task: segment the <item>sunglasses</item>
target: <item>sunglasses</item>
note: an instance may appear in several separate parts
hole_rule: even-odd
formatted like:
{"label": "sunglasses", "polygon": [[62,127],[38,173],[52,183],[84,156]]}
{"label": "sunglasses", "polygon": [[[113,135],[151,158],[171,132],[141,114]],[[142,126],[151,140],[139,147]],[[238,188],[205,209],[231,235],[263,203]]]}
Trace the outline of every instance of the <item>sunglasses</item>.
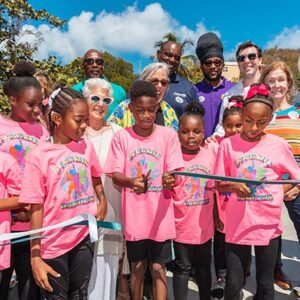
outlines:
{"label": "sunglasses", "polygon": [[154,85],[157,86],[160,82],[162,86],[165,87],[169,84],[169,81],[167,80],[162,79],[162,80],[157,79],[153,78],[155,79],[150,79],[149,82],[150,82]]}
{"label": "sunglasses", "polygon": [[223,64],[223,60],[207,60],[203,62],[203,65],[206,67],[211,67],[213,64],[215,67],[219,67]]}
{"label": "sunglasses", "polygon": [[111,104],[113,100],[111,97],[107,97],[107,96],[100,97],[96,95],[92,95],[89,97],[92,102],[95,103],[99,102],[101,99],[103,103],[107,105]]}
{"label": "sunglasses", "polygon": [[85,61],[84,62],[88,64],[86,65],[91,65],[95,64],[100,65],[104,65],[104,60],[100,58],[92,59],[94,58],[87,58],[83,60]]}
{"label": "sunglasses", "polygon": [[251,53],[247,55],[241,55],[237,56],[237,62],[244,62],[246,59],[247,58],[250,60],[254,60],[259,56],[255,53]]}

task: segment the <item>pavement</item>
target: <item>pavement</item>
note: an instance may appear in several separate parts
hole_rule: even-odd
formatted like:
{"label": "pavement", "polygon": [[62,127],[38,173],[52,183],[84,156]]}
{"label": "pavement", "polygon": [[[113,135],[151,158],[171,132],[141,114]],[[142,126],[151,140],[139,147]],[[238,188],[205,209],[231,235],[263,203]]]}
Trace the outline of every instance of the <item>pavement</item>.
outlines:
{"label": "pavement", "polygon": [[[283,243],[282,248],[282,252],[283,270],[289,277],[292,282],[293,286],[300,285],[300,246],[296,236],[296,233],[293,225],[290,220],[285,208],[284,206],[283,214],[283,218],[285,229],[282,239]],[[243,291],[244,293],[244,300],[248,300],[252,299],[256,289],[255,276],[255,259],[253,255],[252,259],[251,276],[247,278],[247,281]],[[286,291],[281,289],[275,285],[275,300],[296,300],[297,298],[291,290]],[[197,285],[193,281],[189,281],[189,289],[188,300],[199,300]],[[173,300],[174,298],[172,288],[172,273],[168,271],[168,300]],[[16,288],[13,288],[10,292],[9,300],[18,300]],[[214,283],[215,278],[213,278]]]}

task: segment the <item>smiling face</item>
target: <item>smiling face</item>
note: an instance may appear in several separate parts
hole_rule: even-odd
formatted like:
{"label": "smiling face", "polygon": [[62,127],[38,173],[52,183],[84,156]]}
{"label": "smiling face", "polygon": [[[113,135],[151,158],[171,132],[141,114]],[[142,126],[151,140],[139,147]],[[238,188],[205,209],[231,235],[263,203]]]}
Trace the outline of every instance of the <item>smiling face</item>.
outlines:
{"label": "smiling face", "polygon": [[14,120],[18,122],[25,122],[32,123],[37,121],[41,114],[42,101],[43,97],[41,88],[29,87],[30,88],[25,88],[15,95],[10,97],[10,102],[12,106],[12,110],[11,117]]}
{"label": "smiling face", "polygon": [[286,73],[281,69],[271,70],[266,76],[265,79],[265,83],[269,85],[270,87],[270,95],[273,100],[280,103],[282,100],[286,99],[289,91],[289,84],[288,82]]}
{"label": "smiling face", "polygon": [[220,80],[222,72],[224,65],[223,60],[217,57],[211,57],[203,62],[201,65],[201,69],[205,78],[209,81],[216,81]]}
{"label": "smiling face", "polygon": [[242,112],[242,119],[243,129],[241,133],[241,136],[244,140],[252,142],[259,141],[264,134],[264,130],[271,120],[272,118],[272,109],[267,105],[263,103],[259,102],[252,102],[244,106]]}
{"label": "smiling face", "polygon": [[145,79],[148,81],[152,83],[155,87],[157,91],[158,101],[160,103],[163,98],[163,97],[165,94],[169,84],[169,78],[167,73],[164,69],[160,68],[153,74],[147,78]]}
{"label": "smiling face", "polygon": [[260,74],[260,66],[262,62],[262,58],[258,56],[258,50],[254,47],[249,47],[239,51],[238,56],[244,56],[244,61],[238,61],[238,64],[242,77],[247,78],[254,78],[259,72]]}
{"label": "smiling face", "polygon": [[[89,95],[86,98],[88,102],[89,108],[90,117],[96,120],[101,121],[103,120],[107,113],[108,109],[108,105],[104,103],[105,97],[110,98],[109,93],[106,89],[97,88],[92,90],[91,90]],[[95,102],[91,101],[91,96],[97,96],[101,99],[99,101]]]}
{"label": "smiling face", "polygon": [[243,124],[242,125],[241,114],[237,112],[235,114],[231,114],[226,116],[226,117],[222,122],[225,133],[225,137],[229,137],[236,134],[241,132]]}
{"label": "smiling face", "polygon": [[95,50],[89,50],[91,51],[87,51],[84,57],[83,62],[83,67],[85,74],[86,79],[93,78],[98,78],[102,76],[104,71],[104,62],[103,57],[101,53]]}
{"label": "smiling face", "polygon": [[189,154],[193,154],[198,152],[203,140],[204,136],[204,129],[203,122],[202,118],[196,115],[185,115],[181,118],[180,123],[180,127],[178,132],[178,136],[181,144],[183,154],[184,153]]}
{"label": "smiling face", "polygon": [[182,52],[181,48],[177,43],[173,42],[168,42],[163,45],[162,49],[157,52],[157,58],[159,62],[163,62],[166,63],[169,67],[170,73],[176,73],[180,64],[181,56]]}

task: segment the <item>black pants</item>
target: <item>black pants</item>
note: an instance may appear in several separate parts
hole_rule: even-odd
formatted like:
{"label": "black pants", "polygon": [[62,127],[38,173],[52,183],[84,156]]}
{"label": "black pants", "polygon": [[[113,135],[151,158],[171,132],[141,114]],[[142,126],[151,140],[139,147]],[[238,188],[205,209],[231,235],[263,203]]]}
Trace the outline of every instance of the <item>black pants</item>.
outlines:
{"label": "black pants", "polygon": [[[276,262],[278,247],[278,238],[271,240],[269,246],[255,246],[256,268],[256,273],[257,291],[254,300],[274,300],[274,288],[273,284],[274,280],[274,270]],[[226,243],[226,256],[227,276],[225,290],[225,300],[240,300],[240,291],[242,290],[244,278],[244,271],[247,260],[251,251],[251,246],[234,244]]]}
{"label": "black pants", "polygon": [[30,241],[26,241],[20,243],[12,244],[11,247],[12,254],[11,255],[12,260],[11,261],[11,269],[7,272],[5,276],[7,276],[6,280],[10,280],[13,270],[15,269],[18,282],[18,288],[19,300],[40,300],[40,288],[36,284],[33,277],[32,273],[30,255]]}
{"label": "black pants", "polygon": [[205,243],[200,245],[195,245],[180,243],[174,241],[175,261],[174,271],[173,278],[173,284],[174,296],[175,300],[183,300],[187,299],[189,275],[193,266],[195,269],[195,278],[198,285],[199,291],[200,300],[210,300],[211,284],[211,271],[210,267],[211,257],[211,239]]}
{"label": "black pants", "polygon": [[10,277],[11,271],[11,269],[9,268],[0,271],[0,299],[3,300],[7,300],[8,296],[8,293],[10,281],[11,275]]}
{"label": "black pants", "polygon": [[94,244],[90,242],[89,237],[87,237],[70,251],[56,258],[44,260],[44,261],[62,276],[56,278],[50,275],[49,275],[49,282],[53,289],[53,293],[46,292],[45,297],[52,300],[85,300],[88,296],[88,287],[92,269],[94,246]]}
{"label": "black pants", "polygon": [[213,247],[214,262],[216,277],[223,276],[226,274],[225,269],[226,271],[225,254],[225,234],[221,232],[217,231],[216,231],[214,236]]}

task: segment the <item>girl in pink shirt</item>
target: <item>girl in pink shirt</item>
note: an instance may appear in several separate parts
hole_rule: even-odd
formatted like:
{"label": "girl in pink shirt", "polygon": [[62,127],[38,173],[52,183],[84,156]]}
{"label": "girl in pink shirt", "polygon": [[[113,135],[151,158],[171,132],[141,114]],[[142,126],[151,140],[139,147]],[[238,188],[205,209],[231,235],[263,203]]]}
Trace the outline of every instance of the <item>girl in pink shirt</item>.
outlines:
{"label": "girl in pink shirt", "polygon": [[[89,117],[88,105],[84,97],[79,93],[70,88],[59,88],[53,92],[49,102],[50,110],[50,126],[53,139],[52,143],[41,142],[29,155],[25,163],[24,177],[19,202],[31,204],[31,230],[44,227],[65,221],[82,213],[87,213],[97,216],[98,219],[103,220],[106,212],[106,202],[100,177],[102,173],[96,154],[92,145],[89,141],[82,139]],[[47,292],[46,299],[87,299],[87,291],[92,267],[93,251],[94,247],[89,240],[87,227],[78,225],[47,232],[42,239],[36,239],[31,242],[31,263],[36,283]]]}
{"label": "girl in pink shirt", "polygon": [[[219,191],[232,193],[226,208],[227,219],[226,224],[226,258],[227,276],[225,290],[225,299],[230,300],[239,299],[244,280],[244,271],[251,249],[251,245],[255,246],[257,291],[254,299],[274,300],[273,276],[278,247],[278,238],[282,232],[282,224],[281,215],[284,192],[292,186],[270,185],[266,184],[256,185],[228,182],[220,182],[216,185]],[[288,144],[282,138],[263,132],[272,118],[273,110],[273,101],[269,96],[269,90],[263,84],[251,87],[245,100],[242,111],[242,117],[243,129],[241,133],[225,139],[220,145],[215,174],[257,180],[278,180],[285,174],[289,174],[291,179],[300,179],[300,170]]]}
{"label": "girl in pink shirt", "polygon": [[[224,293],[226,274],[225,251],[225,241],[226,219],[226,208],[228,201],[230,197],[230,193],[217,193],[218,198],[217,205],[218,207],[219,217],[223,224],[223,230],[221,231],[216,230],[214,237],[213,248],[214,262],[216,278],[216,282],[211,292],[212,299],[221,299],[224,297]],[[215,143],[216,152],[218,151],[219,145],[223,139],[234,135],[240,133],[242,129],[241,113],[242,105],[244,98],[241,96],[232,96],[229,100],[227,108],[224,111],[222,125],[224,129],[225,135],[224,137],[216,137],[217,143]]]}
{"label": "girl in pink shirt", "polygon": [[[24,165],[27,156],[30,151],[36,147],[39,141],[49,139],[48,131],[37,121],[41,113],[42,97],[42,92],[40,84],[33,76],[35,72],[35,68],[32,63],[23,61],[16,64],[13,69],[15,76],[11,77],[3,86],[3,91],[7,96],[11,105],[11,113],[6,117],[0,115],[0,151],[10,154],[18,163],[21,168],[21,174],[23,173]],[[40,292],[33,279],[31,271],[30,258],[30,242],[21,242],[23,243],[13,244],[11,248],[12,252],[12,266],[16,271],[18,279],[18,291],[21,299],[30,299],[34,300],[40,298]],[[22,231],[29,230],[29,214],[23,207],[14,212],[13,219],[12,231]]]}
{"label": "girl in pink shirt", "polygon": [[[18,208],[18,198],[13,196],[19,194],[20,188],[20,168],[17,162],[9,155],[0,151],[0,234],[10,233],[11,229],[11,214],[10,210],[13,209]],[[1,298],[6,299],[8,295],[9,286],[11,270],[10,271],[11,252],[11,248],[9,244],[4,246],[0,246],[0,292]]]}
{"label": "girl in pink shirt", "polygon": [[[194,266],[196,279],[199,289],[199,295],[201,300],[210,300],[211,282],[211,272],[210,268],[211,256],[211,243],[214,232],[214,219],[213,215],[214,199],[213,182],[198,178],[186,177],[180,177],[178,180],[180,183],[174,187],[172,191],[174,202],[174,207],[176,230],[176,237],[174,242],[175,258],[175,263],[173,279],[174,299],[183,300],[187,299],[188,283],[190,271]],[[204,126],[203,121],[204,109],[200,104],[192,103],[185,108],[185,112],[180,118],[178,135],[180,140],[185,171],[190,172],[206,174],[213,174],[215,161],[215,152],[200,146],[202,144],[204,136]]]}

